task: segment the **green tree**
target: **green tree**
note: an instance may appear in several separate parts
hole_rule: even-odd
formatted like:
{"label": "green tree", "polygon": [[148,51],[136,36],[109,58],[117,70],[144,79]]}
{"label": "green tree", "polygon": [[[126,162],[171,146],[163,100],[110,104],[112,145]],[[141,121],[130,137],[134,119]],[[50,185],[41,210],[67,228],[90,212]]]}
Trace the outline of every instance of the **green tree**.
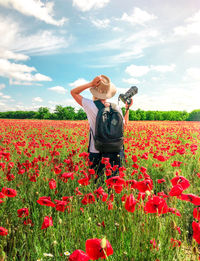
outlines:
{"label": "green tree", "polygon": [[194,110],[189,114],[188,121],[200,121],[200,109],[196,109],[198,110]]}
{"label": "green tree", "polygon": [[81,108],[77,111],[76,115],[76,119],[79,120],[86,120],[87,119],[87,115],[86,114],[82,108]]}
{"label": "green tree", "polygon": [[50,112],[48,108],[46,107],[41,107],[38,109],[38,113],[36,114],[36,118],[41,119],[48,119],[50,114]]}
{"label": "green tree", "polygon": [[57,105],[55,109],[55,112],[57,119],[62,120],[66,119],[65,118],[65,110],[63,106],[59,105]]}

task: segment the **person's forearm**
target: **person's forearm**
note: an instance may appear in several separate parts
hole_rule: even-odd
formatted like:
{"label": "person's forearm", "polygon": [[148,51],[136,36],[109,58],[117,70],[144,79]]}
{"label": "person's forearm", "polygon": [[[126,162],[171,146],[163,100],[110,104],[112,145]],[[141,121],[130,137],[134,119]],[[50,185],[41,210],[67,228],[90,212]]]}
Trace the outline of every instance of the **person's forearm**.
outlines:
{"label": "person's forearm", "polygon": [[83,85],[76,87],[70,91],[72,92],[70,93],[79,94],[83,91],[87,89],[92,87],[92,82],[88,82],[90,83],[87,83]]}
{"label": "person's forearm", "polygon": [[126,110],[124,117],[125,122],[125,126],[129,125],[128,124],[129,118],[129,110]]}

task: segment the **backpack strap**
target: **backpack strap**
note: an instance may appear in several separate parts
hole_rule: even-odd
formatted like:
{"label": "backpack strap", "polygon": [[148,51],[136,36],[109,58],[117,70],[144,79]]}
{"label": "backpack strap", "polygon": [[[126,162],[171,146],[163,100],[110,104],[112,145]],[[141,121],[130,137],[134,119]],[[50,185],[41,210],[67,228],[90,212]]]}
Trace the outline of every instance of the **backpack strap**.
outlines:
{"label": "backpack strap", "polygon": [[91,138],[92,135],[93,137],[93,141],[94,139],[94,134],[91,128],[90,127],[89,136],[89,141],[88,148],[88,152],[90,152]]}
{"label": "backpack strap", "polygon": [[98,109],[99,110],[103,109],[105,107],[103,103],[99,100],[95,100],[97,101],[94,101],[94,103]]}
{"label": "backpack strap", "polygon": [[110,107],[113,109],[117,110],[117,105],[113,103],[110,103]]}

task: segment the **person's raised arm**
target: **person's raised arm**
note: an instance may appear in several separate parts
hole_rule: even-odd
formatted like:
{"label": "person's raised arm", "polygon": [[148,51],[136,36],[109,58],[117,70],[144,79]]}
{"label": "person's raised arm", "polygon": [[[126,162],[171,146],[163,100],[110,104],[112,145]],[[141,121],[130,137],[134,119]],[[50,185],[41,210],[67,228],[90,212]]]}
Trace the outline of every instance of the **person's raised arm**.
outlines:
{"label": "person's raised arm", "polygon": [[101,76],[98,76],[96,77],[90,82],[74,88],[74,89],[71,90],[71,94],[74,99],[75,99],[78,104],[82,106],[82,98],[83,98],[80,94],[80,93],[89,88],[98,86],[99,85],[101,80]]}
{"label": "person's raised arm", "polygon": [[131,103],[129,106],[126,102],[125,107],[126,109],[124,117],[125,122],[124,126],[125,124],[125,128],[128,124],[129,120],[129,109],[132,105],[133,103],[133,99],[131,99]]}

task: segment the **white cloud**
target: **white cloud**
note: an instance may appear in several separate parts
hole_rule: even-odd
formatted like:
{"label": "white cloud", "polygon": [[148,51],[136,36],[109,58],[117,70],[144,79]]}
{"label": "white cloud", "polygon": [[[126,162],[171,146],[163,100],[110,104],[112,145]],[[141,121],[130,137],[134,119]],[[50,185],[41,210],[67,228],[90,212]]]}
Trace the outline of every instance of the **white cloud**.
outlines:
{"label": "white cloud", "polygon": [[107,28],[109,25],[110,24],[110,20],[108,19],[101,19],[103,20],[97,19],[91,19],[92,24],[98,28],[103,29]]}
{"label": "white cloud", "polygon": [[200,53],[200,45],[194,45],[190,47],[187,51],[188,53],[195,54]]}
{"label": "white cloud", "polygon": [[0,45],[1,53],[0,57],[3,58],[19,60],[27,60],[28,56],[20,53],[23,52],[23,53],[38,54],[48,54],[56,51],[62,48],[67,48],[73,39],[70,35],[67,40],[64,36],[49,30],[41,30],[35,33],[36,34],[25,33],[24,29],[24,25],[20,25],[15,21],[10,18],[4,17],[0,15],[0,35],[4,35],[1,38]]}
{"label": "white cloud", "polygon": [[73,0],[73,6],[77,7],[77,8],[83,12],[88,11],[92,9],[97,9],[102,8],[107,5],[110,1],[111,0]]}
{"label": "white cloud", "polygon": [[164,73],[166,72],[170,72],[174,71],[174,70],[176,66],[173,64],[169,65],[156,65],[158,66],[153,65],[147,66],[143,66],[131,65],[126,68],[125,71],[127,73],[131,76],[134,77],[140,77],[145,75],[149,72],[152,71],[156,71]]}
{"label": "white cloud", "polygon": [[2,112],[2,107],[6,106],[5,103],[4,104],[1,100],[0,102],[1,110]]}
{"label": "white cloud", "polygon": [[196,12],[193,16],[186,19],[186,21],[193,23],[199,23],[200,21],[200,10]]}
{"label": "white cloud", "polygon": [[191,67],[190,69],[189,67],[186,71],[186,73],[184,77],[184,80],[193,81],[199,81],[200,83],[200,67]]}
{"label": "white cloud", "polygon": [[0,76],[21,81],[26,81],[30,82],[39,81],[51,81],[51,78],[47,76],[43,75],[39,73],[31,74],[37,70],[33,67],[28,67],[30,66],[20,64],[12,63],[9,61],[5,59],[0,59]]}
{"label": "white cloud", "polygon": [[127,79],[123,79],[122,81],[129,84],[137,84],[141,82],[137,79],[133,78],[129,78]]}
{"label": "white cloud", "polygon": [[12,8],[23,14],[28,16],[32,16],[47,23],[48,24],[59,26],[63,25],[67,20],[66,18],[62,18],[61,20],[55,20],[53,17],[53,8],[54,4],[55,3],[51,2],[44,3],[39,0],[0,0],[0,5],[2,5],[8,8]]}
{"label": "white cloud", "polygon": [[40,97],[36,97],[31,100],[34,102],[43,102],[43,99]]}
{"label": "white cloud", "polygon": [[50,90],[60,94],[65,94],[67,91],[64,87],[60,86],[56,86],[54,87],[48,88],[48,90]]}
{"label": "white cloud", "polygon": [[140,8],[135,7],[132,14],[130,15],[129,15],[126,13],[123,14],[121,18],[122,21],[126,21],[132,24],[137,24],[144,25],[144,24],[156,19],[157,18],[156,16],[145,11],[140,9]]}
{"label": "white cloud", "polygon": [[26,55],[18,53],[14,53],[11,51],[4,49],[0,48],[0,58],[9,59],[18,60],[25,61],[29,59],[30,58]]}
{"label": "white cloud", "polygon": [[29,86],[33,85],[36,86],[42,86],[42,84],[34,82],[26,82],[20,81],[16,80],[18,81],[11,79],[9,79],[9,83],[10,85],[14,85]]}
{"label": "white cloud", "polygon": [[131,76],[136,77],[140,77],[148,73],[150,70],[149,66],[143,66],[131,65],[127,67],[125,71],[127,73]]}
{"label": "white cloud", "polygon": [[69,84],[69,86],[74,87],[82,85],[88,83],[88,81],[84,80],[86,79],[80,78],[75,81]]}
{"label": "white cloud", "polygon": [[199,11],[195,13],[192,17],[190,17],[184,21],[187,23],[183,26],[179,26],[174,28],[174,34],[177,35],[183,36],[191,34],[195,34],[200,35],[200,29],[199,31],[200,25],[200,9]]}
{"label": "white cloud", "polygon": [[0,84],[0,90],[5,88],[5,84]]}
{"label": "white cloud", "polygon": [[163,72],[170,72],[174,71],[175,67],[176,67],[175,64],[170,64],[172,65],[162,65],[156,66],[152,65],[151,64],[150,69],[156,71],[165,73]]}
{"label": "white cloud", "polygon": [[[185,110],[189,112],[190,112],[195,109],[199,109],[200,108],[199,103],[200,92],[198,86],[193,86],[187,89],[185,85],[180,84],[179,86],[175,85],[164,86],[160,85],[160,91],[156,93],[150,95],[142,93],[141,92],[134,96],[133,99],[133,104],[132,108],[133,110],[137,110],[139,108],[143,110],[169,111],[172,110],[182,111]],[[126,93],[122,89],[121,93]]]}
{"label": "white cloud", "polygon": [[0,92],[0,97],[3,99],[7,99],[5,100],[11,99],[11,96],[7,95],[4,95],[4,94]]}
{"label": "white cloud", "polygon": [[[89,46],[80,50],[82,52],[88,51],[89,52],[94,51],[111,50],[116,52],[109,55],[108,52],[103,56],[98,58],[98,64],[91,65],[91,64],[88,66],[93,68],[97,67],[101,68],[102,67],[107,67],[116,66],[116,64],[124,63],[130,60],[142,57],[144,54],[144,49],[149,47],[155,44],[155,43],[158,44],[158,39],[159,33],[155,30],[150,29],[146,30],[142,30],[139,32],[127,35],[118,34],[121,36],[108,41],[105,41],[105,40],[98,44]],[[94,60],[96,63],[96,58],[95,56]]]}
{"label": "white cloud", "polygon": [[12,50],[20,52],[25,52],[31,54],[48,54],[61,48],[67,48],[69,44],[72,39],[70,36],[68,40],[67,40],[62,36],[57,36],[51,31],[46,30],[44,31],[40,31],[34,35],[24,36],[19,37],[18,41],[14,44],[13,42],[11,45]]}

